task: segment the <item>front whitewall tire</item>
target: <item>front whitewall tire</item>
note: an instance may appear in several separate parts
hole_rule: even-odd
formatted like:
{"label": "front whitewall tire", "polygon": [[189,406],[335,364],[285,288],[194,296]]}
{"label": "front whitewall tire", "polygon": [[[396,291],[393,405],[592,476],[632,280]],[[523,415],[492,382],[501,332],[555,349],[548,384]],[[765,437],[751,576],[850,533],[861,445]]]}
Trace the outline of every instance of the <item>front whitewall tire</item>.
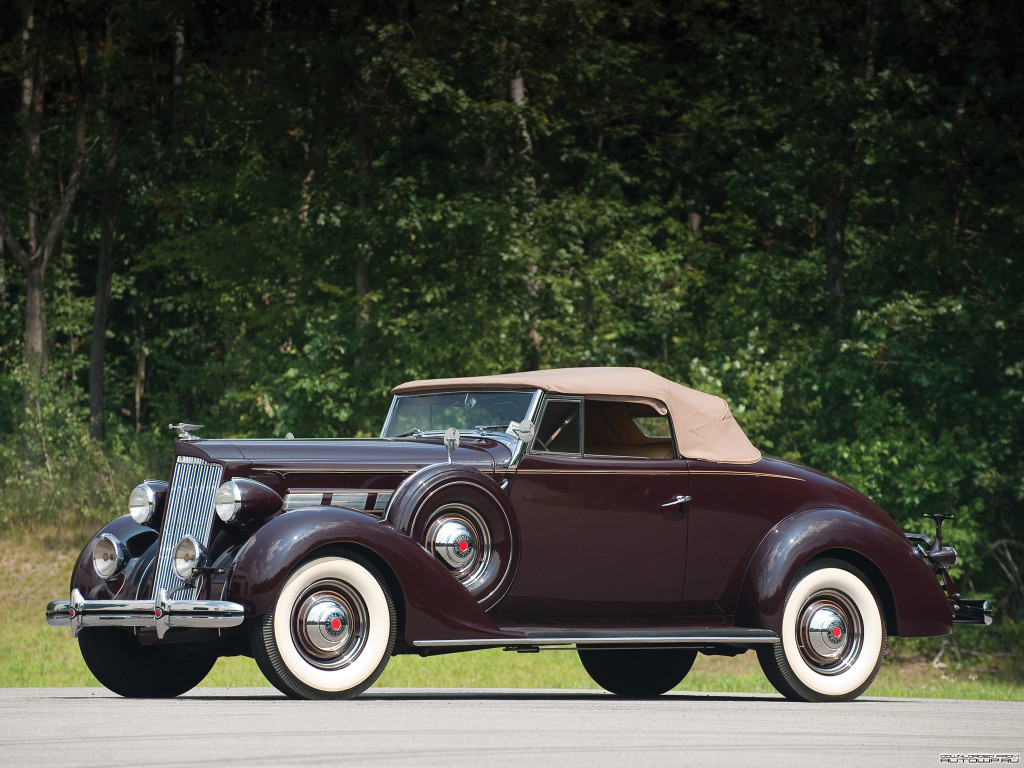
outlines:
{"label": "front whitewall tire", "polygon": [[355,554],[344,557],[322,557],[299,566],[282,587],[272,610],[258,620],[251,635],[255,659],[270,682],[289,696],[303,698],[350,698],[364,691],[379,677],[392,653],[396,635],[396,620],[394,604],[386,584],[371,565]]}

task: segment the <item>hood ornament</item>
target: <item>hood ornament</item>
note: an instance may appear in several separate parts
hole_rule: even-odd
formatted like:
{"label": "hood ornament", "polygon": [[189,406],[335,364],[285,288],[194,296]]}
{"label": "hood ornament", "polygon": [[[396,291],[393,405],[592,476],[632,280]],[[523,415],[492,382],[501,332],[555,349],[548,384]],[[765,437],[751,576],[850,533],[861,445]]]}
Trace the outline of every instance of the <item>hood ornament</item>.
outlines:
{"label": "hood ornament", "polygon": [[169,424],[167,428],[179,430],[177,437],[179,440],[188,442],[197,441],[202,439],[190,433],[190,431],[197,431],[203,428],[204,425],[196,424],[190,424],[182,422],[177,424]]}

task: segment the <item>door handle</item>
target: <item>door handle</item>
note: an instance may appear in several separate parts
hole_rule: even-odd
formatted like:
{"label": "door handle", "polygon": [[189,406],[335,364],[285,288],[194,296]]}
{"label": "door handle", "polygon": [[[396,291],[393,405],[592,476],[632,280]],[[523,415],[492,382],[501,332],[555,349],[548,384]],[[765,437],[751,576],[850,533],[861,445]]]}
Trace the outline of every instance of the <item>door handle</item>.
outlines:
{"label": "door handle", "polygon": [[662,504],[661,507],[665,509],[692,501],[692,497],[688,495],[678,495],[669,501]]}

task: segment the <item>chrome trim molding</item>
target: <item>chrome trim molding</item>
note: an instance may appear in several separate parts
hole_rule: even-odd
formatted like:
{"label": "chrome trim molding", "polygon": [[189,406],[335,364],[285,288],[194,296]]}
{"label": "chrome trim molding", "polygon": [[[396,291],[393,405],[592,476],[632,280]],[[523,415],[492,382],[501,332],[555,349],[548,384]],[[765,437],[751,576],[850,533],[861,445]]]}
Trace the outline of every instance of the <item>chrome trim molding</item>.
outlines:
{"label": "chrome trim molding", "polygon": [[677,495],[670,500],[660,505],[664,509],[679,505],[688,503],[692,501],[692,497],[688,495]]}
{"label": "chrome trim molding", "polygon": [[411,644],[415,647],[503,647],[507,648],[560,646],[571,647],[599,645],[631,646],[654,645],[687,647],[692,646],[719,645],[750,646],[779,643],[780,639],[775,633],[768,630],[742,629],[697,629],[669,630],[661,632],[623,631],[594,631],[577,634],[542,631],[526,632],[520,637],[416,640]]}
{"label": "chrome trim molding", "polygon": [[309,489],[289,492],[285,495],[283,509],[287,512],[306,507],[327,506],[352,509],[373,514],[382,514],[395,490],[390,489],[377,490],[371,489]]}
{"label": "chrome trim molding", "polygon": [[219,629],[241,625],[245,617],[243,605],[227,601],[183,600],[168,599],[167,590],[160,590],[156,600],[86,600],[78,589],[73,589],[70,601],[54,601],[48,604],[46,612],[47,624],[52,627],[71,627],[72,636],[77,636],[83,627],[98,626],[133,627],[155,627],[159,638],[163,638],[168,629],[180,627],[195,627]]}

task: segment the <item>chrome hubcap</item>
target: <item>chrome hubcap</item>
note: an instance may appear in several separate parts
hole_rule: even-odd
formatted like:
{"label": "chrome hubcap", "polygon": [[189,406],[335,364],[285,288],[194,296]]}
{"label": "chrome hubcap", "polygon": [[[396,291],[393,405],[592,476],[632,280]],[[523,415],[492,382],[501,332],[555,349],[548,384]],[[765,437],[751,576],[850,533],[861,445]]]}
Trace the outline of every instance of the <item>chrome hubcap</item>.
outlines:
{"label": "chrome hubcap", "polygon": [[817,672],[828,675],[840,674],[852,666],[860,653],[863,634],[863,629],[860,615],[855,606],[844,594],[827,591],[813,595],[802,607],[797,625],[798,643],[803,660]]}
{"label": "chrome hubcap", "polygon": [[299,600],[293,616],[292,630],[296,645],[308,662],[320,668],[335,669],[348,665],[358,656],[365,644],[369,626],[366,606],[358,594],[349,585],[342,582],[330,581],[313,584]]}
{"label": "chrome hubcap", "polygon": [[351,637],[351,618],[341,603],[332,597],[328,597],[312,604],[305,615],[305,629],[307,638],[314,647],[326,653],[334,653],[348,642]]}
{"label": "chrome hubcap", "polygon": [[425,546],[469,589],[484,577],[492,560],[492,543],[489,528],[479,512],[466,505],[455,503],[440,507],[425,534]]}
{"label": "chrome hubcap", "polygon": [[478,547],[475,534],[463,521],[455,519],[446,519],[437,527],[433,537],[435,553],[456,573],[463,571],[471,564],[478,554]]}

